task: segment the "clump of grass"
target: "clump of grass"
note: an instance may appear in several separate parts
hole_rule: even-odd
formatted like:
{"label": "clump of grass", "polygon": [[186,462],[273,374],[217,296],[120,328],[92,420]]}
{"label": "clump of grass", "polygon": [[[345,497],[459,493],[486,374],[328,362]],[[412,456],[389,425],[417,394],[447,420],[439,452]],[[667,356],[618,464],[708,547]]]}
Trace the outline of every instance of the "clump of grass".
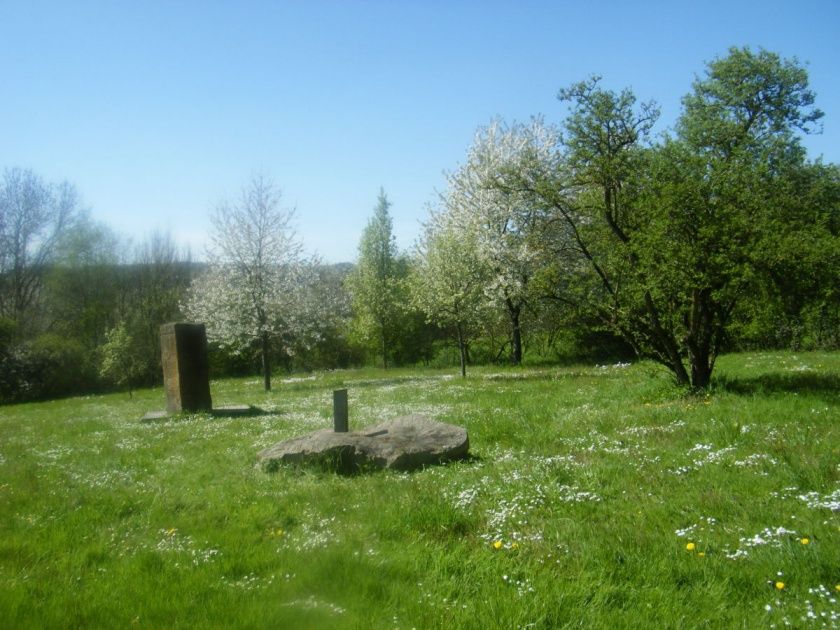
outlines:
{"label": "clump of grass", "polygon": [[[190,415],[149,424],[137,422],[143,412],[162,406],[162,390],[0,408],[0,612],[7,627],[123,626],[170,627],[556,627],[627,625],[646,627],[837,626],[840,622],[840,421],[840,354],[757,353],[722,357],[716,384],[709,396],[685,396],[650,364],[499,369],[477,367],[465,381],[441,370],[346,371],[293,377],[266,395],[253,378],[213,382],[216,404],[250,403],[264,412],[247,418]],[[473,458],[412,473],[385,471],[351,476],[283,467],[269,474],[256,467],[256,452],[280,440],[330,425],[331,389],[349,387],[351,426],[359,427],[415,411],[468,428]]]}

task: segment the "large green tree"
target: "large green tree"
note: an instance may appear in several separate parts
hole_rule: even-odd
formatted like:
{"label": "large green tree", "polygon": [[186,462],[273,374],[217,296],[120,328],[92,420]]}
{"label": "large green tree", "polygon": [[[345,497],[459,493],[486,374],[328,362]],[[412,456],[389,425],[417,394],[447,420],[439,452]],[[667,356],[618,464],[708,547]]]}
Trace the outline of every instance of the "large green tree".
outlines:
{"label": "large green tree", "polygon": [[768,243],[788,242],[789,233],[805,248],[801,234],[825,234],[820,210],[803,204],[822,179],[804,176],[817,168],[808,162],[798,134],[809,131],[822,114],[814,106],[805,71],[798,63],[763,50],[732,49],[726,57],[712,61],[683,102],[684,108],[674,135],[655,145],[648,138],[659,112],[653,103],[639,105],[631,91],[616,92],[602,88],[596,78],[560,91],[560,98],[570,104],[563,143],[557,145],[554,161],[539,160],[535,147],[516,168],[499,178],[501,186],[523,189],[552,207],[588,268],[565,297],[595,312],[603,323],[629,341],[640,355],[652,357],[670,369],[678,383],[701,389],[709,385],[716,358],[724,347],[735,310],[750,296],[767,265]]}
{"label": "large green tree", "polygon": [[825,208],[803,204],[819,181],[804,175],[813,169],[800,142],[800,134],[810,132],[823,113],[814,107],[814,95],[808,87],[807,73],[795,60],[784,60],[772,52],[732,48],[727,57],[713,61],[683,101],[684,109],[673,139],[668,139],[653,152],[645,170],[637,202],[647,222],[632,250],[647,281],[654,306],[662,315],[663,325],[687,360],[685,376],[674,358],[670,365],[680,380],[698,388],[709,385],[716,358],[725,345],[733,315],[756,291],[767,268],[768,246],[816,251],[802,234],[809,234],[818,239],[824,232],[819,216]]}

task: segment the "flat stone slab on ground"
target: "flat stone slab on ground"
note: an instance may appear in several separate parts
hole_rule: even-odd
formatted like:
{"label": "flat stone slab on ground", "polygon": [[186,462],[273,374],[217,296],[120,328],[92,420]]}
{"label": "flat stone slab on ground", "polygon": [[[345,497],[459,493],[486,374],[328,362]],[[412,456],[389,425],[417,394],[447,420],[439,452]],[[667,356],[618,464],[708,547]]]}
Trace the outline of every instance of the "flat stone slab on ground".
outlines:
{"label": "flat stone slab on ground", "polygon": [[171,415],[166,411],[150,411],[145,414],[141,417],[140,422],[146,423],[164,419]]}
{"label": "flat stone slab on ground", "polygon": [[[260,408],[248,405],[223,405],[225,406],[215,407],[206,412],[215,417],[237,417],[259,415],[264,413]],[[158,421],[176,417],[183,414],[177,413],[171,413],[167,411],[151,411],[142,416],[140,421],[145,423]]]}
{"label": "flat stone slab on ground", "polygon": [[469,445],[467,431],[462,427],[438,422],[421,415],[413,414],[353,432],[337,433],[330,429],[320,430],[310,434],[280,442],[260,452],[258,458],[264,469],[269,471],[276,470],[280,464],[306,464],[313,463],[347,472],[372,468],[389,468],[399,470],[413,470],[427,465],[467,457]]}

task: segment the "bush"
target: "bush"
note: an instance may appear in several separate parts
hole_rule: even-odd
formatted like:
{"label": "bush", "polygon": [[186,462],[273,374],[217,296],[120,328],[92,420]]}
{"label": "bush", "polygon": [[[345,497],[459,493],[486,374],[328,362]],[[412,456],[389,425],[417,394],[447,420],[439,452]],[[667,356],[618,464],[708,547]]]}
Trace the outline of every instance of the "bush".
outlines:
{"label": "bush", "polygon": [[98,389],[99,384],[94,357],[77,341],[53,334],[43,334],[30,342],[15,346],[8,344],[0,350],[0,402],[7,403],[19,401],[57,398]]}

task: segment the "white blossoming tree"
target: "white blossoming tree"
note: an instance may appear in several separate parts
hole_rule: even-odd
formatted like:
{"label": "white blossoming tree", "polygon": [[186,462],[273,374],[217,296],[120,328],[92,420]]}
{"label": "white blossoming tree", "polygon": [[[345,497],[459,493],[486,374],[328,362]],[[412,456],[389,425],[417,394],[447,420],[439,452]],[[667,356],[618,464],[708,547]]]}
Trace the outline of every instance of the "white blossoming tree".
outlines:
{"label": "white blossoming tree", "polygon": [[448,212],[433,213],[418,244],[416,257],[409,283],[413,305],[424,313],[429,321],[452,333],[459,347],[461,375],[466,377],[467,349],[470,338],[480,332],[483,322],[487,319],[490,306],[484,292],[489,275],[489,269],[478,254],[476,235],[462,230],[452,223],[452,217]]}
{"label": "white blossoming tree", "polygon": [[312,287],[317,278],[314,259],[304,258],[302,247],[292,226],[293,211],[280,207],[281,195],[271,180],[263,176],[254,176],[236,201],[221,203],[211,217],[213,230],[208,251],[209,269],[193,283],[184,310],[192,320],[206,323],[209,340],[235,353],[258,351],[261,357],[265,391],[271,390],[271,357],[273,349],[291,352],[293,339],[299,348],[301,339],[314,338],[317,334],[322,310],[328,306],[312,298]]}
{"label": "white blossoming tree", "polygon": [[490,272],[484,284],[485,294],[492,303],[503,309],[509,321],[512,363],[519,364],[522,359],[522,343],[521,320],[525,310],[533,300],[533,280],[547,264],[546,254],[551,222],[545,204],[534,204],[534,196],[504,185],[506,172],[510,170],[522,171],[523,164],[546,164],[541,153],[552,154],[545,149],[556,144],[556,133],[537,118],[527,124],[505,125],[497,121],[478,132],[464,165],[448,177],[447,209],[454,227],[462,232],[462,239],[474,239],[476,253]]}

